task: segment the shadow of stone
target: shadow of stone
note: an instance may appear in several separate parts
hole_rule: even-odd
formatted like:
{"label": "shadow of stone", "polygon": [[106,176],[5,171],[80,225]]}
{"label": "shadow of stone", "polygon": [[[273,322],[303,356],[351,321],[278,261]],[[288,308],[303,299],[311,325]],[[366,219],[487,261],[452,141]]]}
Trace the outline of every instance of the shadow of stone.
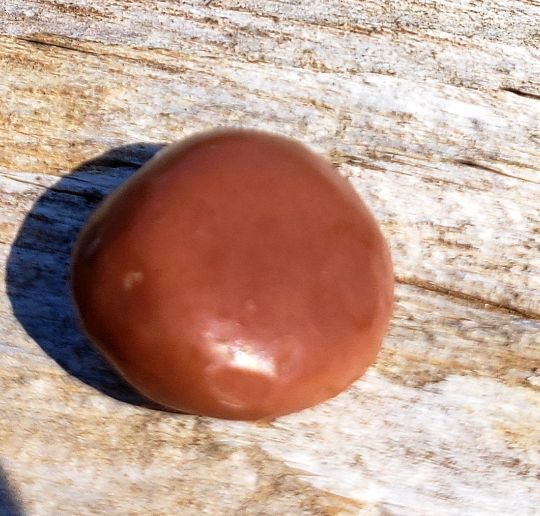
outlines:
{"label": "shadow of stone", "polygon": [[35,203],[22,224],[8,258],[6,281],[7,291],[15,316],[27,332],[41,347],[45,352],[70,374],[101,392],[123,402],[153,408],[158,408],[137,393],[114,371],[91,345],[79,326],[70,294],[69,273],[71,249],[79,232],[90,214],[101,200],[127,179],[162,148],[163,144],[140,143],[115,148],[92,160],[82,164],[49,188]]}
{"label": "shadow of stone", "polygon": [[0,516],[23,516],[23,512],[18,501],[13,489],[10,485],[0,463]]}

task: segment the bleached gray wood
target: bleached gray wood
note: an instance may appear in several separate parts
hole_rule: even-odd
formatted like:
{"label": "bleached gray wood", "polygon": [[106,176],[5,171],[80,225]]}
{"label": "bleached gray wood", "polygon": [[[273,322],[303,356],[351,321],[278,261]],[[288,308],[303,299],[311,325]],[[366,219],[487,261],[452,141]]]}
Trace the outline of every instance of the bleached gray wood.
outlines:
{"label": "bleached gray wood", "polygon": [[[433,515],[536,515],[540,506],[540,3],[534,0],[445,1],[393,0],[238,1],[4,0],[0,7],[0,268],[5,279],[0,290],[0,491],[11,491],[5,505],[32,515],[64,514]],[[380,359],[352,389],[324,405],[265,425],[227,422],[161,413],[145,406],[106,369],[75,328],[65,280],[71,240],[94,205],[165,143],[207,128],[230,125],[262,128],[297,137],[332,160],[346,174],[377,215],[392,248],[397,282],[395,316]],[[84,168],[79,165],[113,149],[118,149]]]}

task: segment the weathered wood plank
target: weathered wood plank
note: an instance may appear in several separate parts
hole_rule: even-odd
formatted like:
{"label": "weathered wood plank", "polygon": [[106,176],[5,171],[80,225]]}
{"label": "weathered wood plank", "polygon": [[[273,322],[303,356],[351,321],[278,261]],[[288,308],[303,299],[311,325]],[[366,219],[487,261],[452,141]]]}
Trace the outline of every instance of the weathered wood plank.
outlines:
{"label": "weathered wood plank", "polygon": [[[0,8],[0,269],[5,280],[0,288],[0,439],[0,494],[0,499],[29,514],[505,514],[535,515],[540,503],[540,4],[535,0],[433,1],[330,0],[311,2],[215,0],[211,1],[83,0],[5,0]],[[94,205],[158,149],[159,144],[218,125],[240,125],[268,129],[297,137],[331,158],[374,209],[391,244],[398,284],[395,316],[381,357],[363,380],[330,403],[264,426],[166,414],[147,407],[91,351],[75,325],[66,280],[71,241]],[[78,165],[113,148],[118,149],[84,167]]]}
{"label": "weathered wood plank", "polygon": [[[89,54],[13,40],[5,40],[6,53],[12,64],[6,85],[17,99],[18,112],[5,114],[8,123],[1,134],[5,148],[1,165],[16,169],[24,157],[27,171],[39,166],[56,169],[68,159],[79,163],[88,147],[95,149],[125,140],[158,142],[211,126],[216,119],[225,124],[255,125],[293,135],[301,134],[317,148],[330,154],[337,163],[345,161],[344,171],[352,175],[361,170],[355,183],[366,193],[392,237],[398,277],[407,282],[427,282],[537,317],[540,313],[540,272],[538,204],[540,189],[538,167],[539,146],[531,144],[530,136],[540,125],[540,103],[532,100],[473,91],[376,75],[362,80],[293,69],[279,75],[268,69],[224,62],[212,64],[213,75],[208,74],[205,62],[170,63],[171,57],[154,56],[154,52],[123,49],[127,56]],[[28,76],[28,59],[36,72]],[[216,91],[217,76],[222,78],[220,91]]]}

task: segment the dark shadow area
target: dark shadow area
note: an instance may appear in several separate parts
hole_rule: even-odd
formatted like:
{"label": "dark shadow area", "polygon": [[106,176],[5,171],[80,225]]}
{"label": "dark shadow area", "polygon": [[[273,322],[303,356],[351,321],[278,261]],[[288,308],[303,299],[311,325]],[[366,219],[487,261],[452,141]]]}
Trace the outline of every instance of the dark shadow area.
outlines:
{"label": "dark shadow area", "polygon": [[0,463],[0,516],[23,516],[23,512],[17,499],[17,497],[13,489],[10,485]]}
{"label": "dark shadow area", "polygon": [[78,233],[91,213],[102,199],[122,183],[165,145],[140,143],[115,148],[96,158],[81,165],[48,189],[35,203],[23,222],[10,253],[7,268],[7,292],[16,317],[26,331],[41,347],[45,352],[70,374],[105,394],[123,402],[156,408],[137,393],[113,370],[90,344],[79,326],[70,295],[69,277],[70,253]]}

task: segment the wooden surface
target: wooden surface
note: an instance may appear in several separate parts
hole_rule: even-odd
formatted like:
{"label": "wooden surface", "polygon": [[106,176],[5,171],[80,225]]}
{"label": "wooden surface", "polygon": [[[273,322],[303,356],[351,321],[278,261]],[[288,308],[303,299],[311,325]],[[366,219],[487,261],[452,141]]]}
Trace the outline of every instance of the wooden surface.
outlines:
{"label": "wooden surface", "polygon": [[[540,3],[536,0],[408,0],[243,0],[128,0],[3,0],[0,8],[0,266],[5,278],[0,295],[0,514],[60,515],[113,514],[218,515],[540,515]],[[206,128],[226,125],[257,127],[298,137],[338,165],[374,210],[392,247],[397,283],[397,299],[393,323],[378,362],[353,388],[325,405],[265,425],[229,422],[163,413],[147,407],[107,369],[76,328],[65,281],[71,242],[94,205],[154,153],[162,144]]]}

